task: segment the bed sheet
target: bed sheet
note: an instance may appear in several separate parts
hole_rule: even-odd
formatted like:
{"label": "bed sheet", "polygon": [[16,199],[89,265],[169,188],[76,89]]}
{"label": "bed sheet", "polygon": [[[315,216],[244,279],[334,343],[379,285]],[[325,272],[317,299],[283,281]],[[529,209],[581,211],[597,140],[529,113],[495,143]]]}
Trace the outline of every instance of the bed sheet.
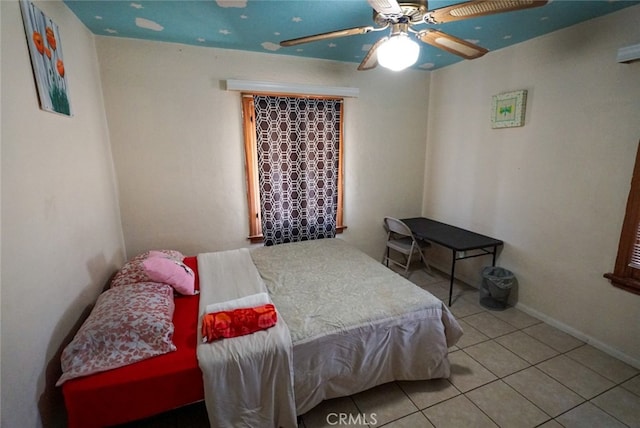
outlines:
{"label": "bed sheet", "polygon": [[[202,375],[197,362],[196,354],[199,295],[175,297],[174,328],[173,341],[178,350],[124,367],[70,380],[61,385],[67,410],[69,428],[86,428],[110,426],[144,418],[205,399],[204,398]],[[196,257],[188,257],[183,261],[196,272],[196,286],[199,289]]]}

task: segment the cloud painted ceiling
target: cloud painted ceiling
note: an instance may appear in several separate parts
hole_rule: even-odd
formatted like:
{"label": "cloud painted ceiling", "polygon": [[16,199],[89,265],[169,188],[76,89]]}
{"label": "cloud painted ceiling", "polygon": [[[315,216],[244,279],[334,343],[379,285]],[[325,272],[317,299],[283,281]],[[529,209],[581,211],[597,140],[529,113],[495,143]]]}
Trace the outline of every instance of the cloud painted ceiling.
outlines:
{"label": "cloud painted ceiling", "polygon": [[[354,63],[354,68],[360,63],[373,43],[389,32],[384,31],[320,41],[289,47],[280,47],[279,41],[346,28],[374,25],[372,9],[366,0],[216,0],[180,1],[64,0],[66,4],[95,35],[143,39],[209,47],[334,60]],[[627,7],[637,5],[640,1],[618,1],[596,0],[586,1],[554,0],[542,7],[481,17],[437,25],[419,24],[415,29],[434,28],[494,51],[533,38]],[[434,70],[464,59],[421,42],[420,57],[413,69]],[[455,4],[460,1],[433,0],[428,3],[429,10]]]}

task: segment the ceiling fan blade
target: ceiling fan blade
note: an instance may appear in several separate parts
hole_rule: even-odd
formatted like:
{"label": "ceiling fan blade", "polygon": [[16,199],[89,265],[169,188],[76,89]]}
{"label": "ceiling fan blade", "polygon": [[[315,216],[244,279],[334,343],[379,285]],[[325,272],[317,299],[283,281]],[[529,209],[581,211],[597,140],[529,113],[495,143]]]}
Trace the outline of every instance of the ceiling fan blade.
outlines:
{"label": "ceiling fan blade", "polygon": [[388,37],[384,37],[379,40],[370,48],[365,57],[358,67],[358,71],[364,71],[372,69],[376,67],[378,63],[377,58],[377,54],[376,52],[379,46],[387,40],[388,40]]}
{"label": "ceiling fan blade", "polygon": [[379,13],[387,15],[388,14],[393,15],[397,14],[402,15],[402,10],[397,0],[367,0],[371,7]]}
{"label": "ceiling fan blade", "polygon": [[474,0],[433,10],[427,13],[424,19],[426,23],[437,24],[494,14],[531,8],[539,7],[544,5],[549,1],[545,0]]}
{"label": "ceiling fan blade", "polygon": [[322,40],[342,37],[360,34],[365,34],[375,30],[374,26],[361,26],[363,27],[358,27],[334,31],[303,37],[287,40],[280,42],[280,45],[284,47],[291,46]]}
{"label": "ceiling fan blade", "polygon": [[474,59],[482,56],[488,52],[488,50],[462,39],[458,38],[437,30],[429,29],[418,32],[417,37],[424,42],[449,52],[467,59]]}

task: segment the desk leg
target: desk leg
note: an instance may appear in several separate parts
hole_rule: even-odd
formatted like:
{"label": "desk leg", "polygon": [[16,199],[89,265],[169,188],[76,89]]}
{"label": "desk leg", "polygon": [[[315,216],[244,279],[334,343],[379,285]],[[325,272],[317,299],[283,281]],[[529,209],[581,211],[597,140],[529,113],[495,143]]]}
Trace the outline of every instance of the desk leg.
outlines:
{"label": "desk leg", "polygon": [[452,294],[454,279],[455,268],[456,258],[456,251],[452,249],[452,262],[450,280],[449,301],[449,307],[451,306],[452,302]]}
{"label": "desk leg", "polygon": [[494,246],[493,249],[493,257],[492,266],[496,267],[495,266],[496,262],[497,246]]}

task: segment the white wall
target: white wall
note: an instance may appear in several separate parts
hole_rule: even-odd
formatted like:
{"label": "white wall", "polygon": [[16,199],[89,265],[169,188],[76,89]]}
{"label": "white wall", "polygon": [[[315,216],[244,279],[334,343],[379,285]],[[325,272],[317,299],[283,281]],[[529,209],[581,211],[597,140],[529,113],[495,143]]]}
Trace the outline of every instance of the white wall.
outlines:
{"label": "white wall", "polygon": [[345,223],[348,229],[342,236],[377,258],[381,256],[384,236],[381,222],[385,215],[404,216],[420,214],[422,196],[429,75],[425,72],[409,71],[397,73],[381,70],[357,72],[357,64],[342,63],[116,38],[100,37],[97,42],[106,107],[119,186],[122,219],[128,255],[152,248],[171,247],[188,254],[247,246],[248,227],[240,93],[224,91],[224,81],[230,78],[360,88],[360,97],[345,101]]}
{"label": "white wall", "polygon": [[59,350],[87,307],[94,302],[108,278],[123,261],[124,250],[113,167],[93,36],[60,1],[36,3],[59,27],[65,58],[73,118],[40,111],[18,2],[1,1],[1,20],[2,161],[1,165],[2,203],[2,233],[1,366],[2,428],[58,426],[64,409],[59,388],[53,387],[60,373]]}
{"label": "white wall", "polygon": [[[613,269],[635,155],[640,137],[640,63],[618,65],[615,61],[617,48],[640,42],[640,5],[489,54],[482,58],[432,72],[423,213],[428,216],[502,239],[505,245],[498,264],[515,272],[519,284],[515,297],[521,306],[580,336],[640,367],[640,297],[611,286],[601,275]],[[492,94],[527,88],[529,97],[524,128],[490,129],[490,108]],[[458,262],[461,275],[477,285],[481,263],[490,263],[488,259]],[[441,252],[439,262],[445,266],[448,261]]]}

